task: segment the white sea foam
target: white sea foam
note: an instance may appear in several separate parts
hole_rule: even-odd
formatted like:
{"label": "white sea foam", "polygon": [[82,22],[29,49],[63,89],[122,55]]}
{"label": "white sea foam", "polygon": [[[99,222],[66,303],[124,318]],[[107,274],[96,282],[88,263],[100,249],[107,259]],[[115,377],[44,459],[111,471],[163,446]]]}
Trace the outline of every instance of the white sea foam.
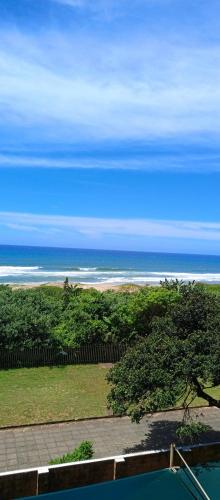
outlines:
{"label": "white sea foam", "polygon": [[214,274],[203,274],[181,273],[174,273],[171,275],[167,275],[169,274],[164,275],[158,272],[156,277],[151,275],[153,274],[147,273],[144,275],[129,275],[117,277],[112,276],[108,278],[103,280],[102,282],[108,284],[112,283],[117,284],[125,283],[148,284],[157,284],[161,281],[164,281],[165,277],[169,280],[174,279],[181,279],[186,282],[195,280],[199,282],[214,283],[220,283],[220,273]]}
{"label": "white sea foam", "polygon": [[42,270],[42,268],[36,266],[30,267],[0,266],[0,276],[4,276],[25,275],[35,276],[62,277],[64,276],[80,278],[79,277],[93,276],[112,275],[116,274],[121,275],[125,273],[121,271],[106,271],[84,270],[79,271],[75,270],[68,270],[56,271]]}
{"label": "white sea foam", "polygon": [[30,274],[35,272],[40,269],[42,269],[38,266],[0,266],[0,276],[4,277],[5,276],[21,275],[26,274]]}
{"label": "white sea foam", "polygon": [[206,282],[220,281],[220,273],[195,273],[189,272],[191,273],[183,272],[166,272],[162,271],[164,272],[151,272],[147,273],[149,279],[164,280],[165,278],[170,279],[177,279],[185,281],[193,281],[191,280],[200,281],[208,281]]}
{"label": "white sea foam", "polygon": [[81,271],[95,271],[98,269],[95,267],[90,267],[92,268],[88,267],[79,267],[78,269]]}
{"label": "white sea foam", "polygon": [[147,283],[152,284],[156,284],[165,279],[177,279],[185,281],[193,281],[191,280],[213,283],[220,283],[220,273],[201,273],[164,271],[158,271],[118,270],[104,270],[93,267],[84,267],[73,270],[63,269],[65,270],[50,270],[37,266],[0,266],[0,274],[1,282],[7,282],[7,278],[11,281],[14,277],[19,283],[19,280],[30,282],[33,280],[40,282],[54,281],[58,280],[62,281],[67,276],[73,281],[84,283],[105,283],[107,284],[112,283],[117,284],[132,283],[143,284]]}
{"label": "white sea foam", "polygon": [[[220,283],[220,273],[178,273],[170,272],[172,273],[154,272],[156,273],[148,272],[128,272],[104,272],[96,273],[93,277],[93,284],[95,280],[96,281],[108,284],[112,283],[117,284],[130,283],[145,284],[157,284],[162,281],[166,278],[169,280],[173,279],[177,279],[182,280],[186,282],[195,280],[195,281],[211,283]],[[88,284],[88,281],[84,282]]]}

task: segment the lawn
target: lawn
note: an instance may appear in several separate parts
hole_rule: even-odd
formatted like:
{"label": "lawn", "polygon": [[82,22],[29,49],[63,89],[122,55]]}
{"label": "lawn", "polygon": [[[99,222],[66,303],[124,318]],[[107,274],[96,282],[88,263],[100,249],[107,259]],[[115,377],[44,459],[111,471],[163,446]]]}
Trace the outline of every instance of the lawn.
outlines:
{"label": "lawn", "polygon": [[[210,389],[206,389],[205,392],[217,399],[220,399],[220,386],[216,386],[216,387]],[[207,401],[204,400],[204,399],[197,397],[196,397],[192,404],[192,406],[201,406],[208,405]]]}
{"label": "lawn", "polygon": [[[26,368],[5,370],[0,371],[0,426],[5,426],[27,424],[60,420],[63,421],[70,419],[107,415],[106,398],[109,389],[105,379],[108,368],[102,365],[68,365],[70,366],[54,367]],[[208,391],[215,397],[220,398],[220,386]],[[196,398],[192,406],[208,405],[203,399]]]}
{"label": "lawn", "polygon": [[54,367],[26,368],[5,370],[0,371],[0,426],[4,426],[26,424],[51,421],[97,416],[102,416],[107,414],[106,397],[108,390],[107,384],[105,380],[107,369],[101,365],[79,365],[75,366],[69,365],[70,366]]}

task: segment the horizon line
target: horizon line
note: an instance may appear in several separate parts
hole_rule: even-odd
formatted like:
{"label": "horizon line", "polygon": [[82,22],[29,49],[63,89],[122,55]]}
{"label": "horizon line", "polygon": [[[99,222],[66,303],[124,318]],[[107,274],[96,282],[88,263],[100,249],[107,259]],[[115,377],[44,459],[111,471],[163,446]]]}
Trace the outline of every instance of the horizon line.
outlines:
{"label": "horizon line", "polygon": [[[137,253],[167,255],[180,255],[208,257],[220,257],[220,254],[211,254],[209,253],[207,254],[191,252],[162,252],[155,250],[156,251],[138,250],[131,250],[109,249],[98,248],[76,247],[53,246],[33,245],[20,245],[14,244],[0,243],[0,248],[3,247],[7,247],[30,248],[37,248],[50,249],[75,250],[106,252],[110,252],[133,253]],[[0,266],[1,268],[1,263]]]}

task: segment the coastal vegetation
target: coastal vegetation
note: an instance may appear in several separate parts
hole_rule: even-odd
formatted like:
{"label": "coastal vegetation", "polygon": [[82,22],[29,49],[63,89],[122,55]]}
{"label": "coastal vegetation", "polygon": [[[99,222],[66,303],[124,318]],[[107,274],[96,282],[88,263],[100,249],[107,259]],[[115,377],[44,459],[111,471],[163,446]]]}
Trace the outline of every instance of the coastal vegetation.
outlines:
{"label": "coastal vegetation", "polygon": [[71,452],[63,455],[63,456],[52,459],[49,463],[49,465],[54,465],[72,462],[88,460],[91,459],[94,453],[93,446],[92,442],[88,441],[82,441],[80,445]]}
{"label": "coastal vegetation", "polygon": [[[16,382],[10,381],[10,375],[14,370],[0,371],[2,404],[1,425],[34,421],[44,421],[102,415],[107,413],[106,396],[109,391],[108,404],[115,413],[120,415],[129,414],[134,421],[139,421],[145,413],[172,407],[184,406],[187,414],[188,406],[203,403],[220,407],[220,296],[218,287],[175,281],[162,283],[160,287],[142,287],[131,291],[126,288],[116,292],[110,291],[101,292],[94,289],[83,289],[79,286],[71,286],[67,279],[63,288],[43,286],[37,288],[12,290],[9,286],[0,286],[0,349],[7,350],[48,347],[58,348],[88,346],[96,344],[122,344],[126,355],[107,373],[107,369],[100,366],[73,366],[17,370]],[[14,402],[18,396],[16,411],[17,416],[14,418],[9,399]],[[38,397],[39,414],[33,417],[36,407],[36,397]],[[96,380],[95,387],[89,383],[91,379]],[[19,412],[19,400],[22,405]],[[8,400],[7,391],[11,394]],[[39,400],[44,404],[39,406]],[[107,374],[108,385],[105,379]],[[185,430],[179,430],[184,434]]]}
{"label": "coastal vegetation", "polygon": [[194,423],[190,427],[188,409],[190,404],[198,397],[202,397],[208,405],[220,407],[220,401],[219,396],[215,397],[208,392],[207,388],[215,388],[220,382],[220,302],[219,297],[209,292],[205,288],[194,283],[185,284],[177,282],[164,282],[163,289],[174,290],[178,292],[178,301],[170,307],[162,317],[156,316],[151,320],[151,330],[149,334],[137,340],[134,346],[130,347],[121,361],[112,368],[108,375],[108,380],[112,387],[108,398],[109,404],[115,413],[120,415],[129,414],[133,421],[139,422],[146,413],[173,407],[181,400],[185,410],[182,433],[190,431],[199,432]]}
{"label": "coastal vegetation", "polygon": [[8,286],[0,286],[0,348],[14,350],[19,348],[48,347],[78,347],[89,344],[122,343],[129,345],[134,344],[138,338],[147,336],[151,331],[153,317],[163,317],[167,312],[178,300],[178,293],[174,290],[167,290],[160,287],[154,288],[144,287],[132,293],[126,290],[116,293],[112,291],[100,292],[94,289],[84,290],[77,286],[73,287],[66,282],[63,289],[47,286],[25,290],[13,290]]}

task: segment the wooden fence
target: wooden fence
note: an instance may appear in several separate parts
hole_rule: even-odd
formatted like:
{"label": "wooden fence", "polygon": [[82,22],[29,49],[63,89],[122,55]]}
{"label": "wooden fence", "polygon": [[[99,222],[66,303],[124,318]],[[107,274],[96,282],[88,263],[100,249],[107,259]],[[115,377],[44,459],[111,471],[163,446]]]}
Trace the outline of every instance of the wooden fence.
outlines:
{"label": "wooden fence", "polygon": [[79,348],[65,348],[61,349],[49,348],[40,348],[11,351],[5,350],[0,350],[0,369],[4,369],[24,367],[53,366],[72,364],[85,364],[108,363],[114,363],[120,360],[125,351],[125,346],[109,344],[103,345],[90,344]]}

